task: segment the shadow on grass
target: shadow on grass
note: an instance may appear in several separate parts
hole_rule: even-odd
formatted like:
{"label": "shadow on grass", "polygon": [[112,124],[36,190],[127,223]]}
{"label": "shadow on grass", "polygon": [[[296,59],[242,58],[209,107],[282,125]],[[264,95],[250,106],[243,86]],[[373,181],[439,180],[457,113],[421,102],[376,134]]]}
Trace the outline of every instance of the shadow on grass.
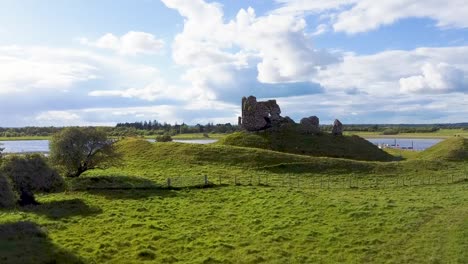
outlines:
{"label": "shadow on grass", "polygon": [[169,189],[155,187],[155,188],[151,189],[145,188],[147,189],[135,189],[137,188],[131,189],[92,189],[86,190],[89,194],[102,196],[108,199],[136,200],[140,200],[145,199],[152,197],[171,198],[177,196],[177,192]]}
{"label": "shadow on grass", "polygon": [[92,177],[83,177],[69,180],[70,188],[74,191],[82,191],[90,194],[103,196],[108,199],[121,199],[134,200],[145,199],[151,197],[169,198],[179,196],[179,190],[212,188],[221,187],[221,186],[210,183],[205,185],[204,184],[189,186],[176,186],[168,187],[165,185],[156,183],[148,179],[131,176],[94,176]]}
{"label": "shadow on grass", "polygon": [[41,227],[32,222],[18,222],[14,223],[0,224],[0,263],[7,264],[13,264],[20,263],[24,264],[35,263],[68,263],[72,264],[77,263],[84,263],[84,261],[71,253],[60,248],[53,244]]}
{"label": "shadow on grass", "polygon": [[79,199],[73,199],[69,200],[54,201],[45,203],[35,206],[30,206],[22,207],[22,210],[26,212],[31,212],[36,214],[43,215],[49,218],[54,219],[58,219],[70,217],[75,216],[87,216],[99,214],[103,211],[99,208],[95,207],[91,207]]}
{"label": "shadow on grass", "polygon": [[162,186],[150,180],[143,178],[132,176],[117,175],[113,176],[88,176],[69,179],[68,181],[71,190],[78,191],[84,190],[107,189],[150,189],[159,188]]}

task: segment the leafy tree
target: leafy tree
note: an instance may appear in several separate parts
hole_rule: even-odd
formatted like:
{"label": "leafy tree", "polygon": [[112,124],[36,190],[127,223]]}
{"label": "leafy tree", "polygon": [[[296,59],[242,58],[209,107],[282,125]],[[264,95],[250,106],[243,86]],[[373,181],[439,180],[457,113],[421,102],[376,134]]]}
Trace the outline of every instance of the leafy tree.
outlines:
{"label": "leafy tree", "polygon": [[50,142],[50,158],[53,163],[62,169],[67,177],[78,177],[83,173],[88,170],[100,168],[103,169],[115,164],[118,160],[118,156],[115,150],[114,141],[108,138],[105,132],[94,128],[80,128],[75,127],[71,128],[66,128],[54,135]]}
{"label": "leafy tree", "polygon": [[173,140],[171,136],[167,134],[162,135],[156,136],[156,142],[171,142]]}
{"label": "leafy tree", "polygon": [[35,154],[22,156],[16,155],[8,156],[5,160],[2,169],[3,173],[8,177],[12,185],[14,191],[16,191],[19,195],[19,205],[39,204],[35,201],[34,192],[49,192],[62,190],[64,186],[64,182],[56,170],[52,169],[47,163],[44,157],[38,154]]}

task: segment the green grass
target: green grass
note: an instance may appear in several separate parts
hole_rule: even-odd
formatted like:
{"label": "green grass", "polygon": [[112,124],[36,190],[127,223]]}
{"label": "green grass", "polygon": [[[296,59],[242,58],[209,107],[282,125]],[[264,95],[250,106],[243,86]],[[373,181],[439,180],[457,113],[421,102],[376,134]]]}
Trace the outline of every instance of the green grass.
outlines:
{"label": "green grass", "polygon": [[468,162],[468,139],[461,137],[452,137],[441,142],[427,149],[420,154],[419,158],[423,159],[438,160],[461,161]]}
{"label": "green grass", "polygon": [[[87,172],[84,176],[69,182],[73,190],[66,193],[39,195],[40,206],[0,212],[0,263],[160,263],[468,263],[468,182],[464,177],[468,176],[468,163],[429,159],[409,159],[399,162],[372,162],[292,154],[262,149],[211,144],[151,143],[143,139],[126,139],[118,143],[117,150],[123,154],[121,167]],[[186,179],[205,176],[215,180],[222,176],[222,184],[211,188],[192,188],[172,189],[162,188],[166,179],[180,177]],[[418,182],[418,186],[404,186],[390,183],[401,177]],[[300,187],[275,187],[283,185],[272,179],[292,179]],[[250,185],[249,179],[263,179],[270,177],[269,186]],[[319,188],[318,181],[325,178],[332,179],[332,188]],[[305,182],[315,181],[315,188],[306,188]],[[241,186],[234,186],[233,178],[238,178]],[[458,175],[453,185],[449,175]],[[352,189],[347,184],[346,179],[353,179]],[[451,148],[459,149],[460,145]]]}
{"label": "green grass", "polygon": [[289,129],[278,132],[262,132],[254,133],[240,132],[232,134],[220,140],[218,144],[246,147],[260,148],[289,153],[304,155],[324,157],[346,158],[359,160],[378,161],[389,161],[394,159],[394,157],[381,150],[371,143],[361,137],[355,136],[333,136],[330,134],[312,135],[299,133],[294,129]]}
{"label": "green grass", "polygon": [[208,137],[205,137],[203,133],[192,133],[188,134],[179,134],[171,137],[174,139],[186,140],[203,139],[219,139],[224,137],[229,134],[213,133],[207,133]]}
{"label": "green grass", "polygon": [[54,258],[59,259],[81,260],[86,263],[139,263],[146,260],[163,263],[337,263],[467,263],[468,219],[466,184],[375,190],[358,190],[308,191],[285,188],[253,187],[231,187],[175,191],[167,190],[101,191],[75,192],[41,196],[42,207],[0,213],[0,228],[22,221],[34,223],[33,233],[42,232],[38,239],[30,240],[30,235],[25,231],[26,236],[0,237],[0,263],[18,263],[18,259],[34,258],[38,263]]}

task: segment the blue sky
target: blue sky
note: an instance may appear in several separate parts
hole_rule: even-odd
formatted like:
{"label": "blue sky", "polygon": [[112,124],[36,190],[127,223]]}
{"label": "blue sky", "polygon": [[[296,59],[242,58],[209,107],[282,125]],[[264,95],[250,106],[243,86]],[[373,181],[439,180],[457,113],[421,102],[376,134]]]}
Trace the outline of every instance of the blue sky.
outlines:
{"label": "blue sky", "polygon": [[333,0],[325,1],[303,0],[212,1],[204,0],[43,0],[2,0],[0,4],[0,126],[20,126],[113,125],[118,122],[149,120],[174,123],[238,122],[241,96],[255,95],[263,99],[275,98],[280,104],[283,116],[289,116],[298,121],[302,117],[316,115],[325,123],[331,123],[336,117],[345,123],[430,123],[467,122],[468,109],[468,2],[461,0],[440,1],[400,0]]}

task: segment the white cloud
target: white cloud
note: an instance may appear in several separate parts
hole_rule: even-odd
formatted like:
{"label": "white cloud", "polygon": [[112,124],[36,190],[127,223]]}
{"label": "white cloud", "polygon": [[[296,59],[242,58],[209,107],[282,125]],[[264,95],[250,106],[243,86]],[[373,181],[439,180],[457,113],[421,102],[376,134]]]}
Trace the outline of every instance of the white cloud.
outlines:
{"label": "white cloud", "polygon": [[382,0],[378,1],[372,0],[342,0],[320,1],[294,0],[277,0],[275,1],[283,5],[272,13],[285,14],[307,15],[309,13],[329,12],[324,16],[328,18],[335,31],[350,33],[355,33],[373,30],[381,26],[391,24],[399,20],[407,18],[426,18],[433,19],[438,27],[443,28],[468,28],[468,2],[464,0],[450,0],[446,1],[434,0]]}
{"label": "white cloud", "polygon": [[75,110],[51,111],[45,111],[36,115],[34,119],[44,125],[53,125],[57,126],[70,125],[115,125],[116,122],[128,122],[134,120],[158,120],[159,122],[176,123],[187,123],[191,124],[212,122],[223,123],[236,123],[239,110],[237,105],[211,101],[194,101],[181,105],[161,105],[137,107],[109,107],[87,108]]}
{"label": "white cloud", "polygon": [[[421,65],[428,64],[437,65],[444,61],[452,66],[441,66],[433,72],[440,74],[443,83],[456,88],[443,89],[439,88],[439,92],[450,92],[459,91],[463,92],[463,87],[457,84],[462,75],[467,75],[468,71],[468,63],[465,58],[468,51],[468,46],[460,47],[434,48],[419,48],[414,50],[406,51],[399,50],[393,51],[386,51],[370,55],[360,56],[353,54],[347,54],[344,58],[343,63],[331,66],[324,70],[320,71],[315,81],[321,84],[329,91],[342,91],[352,89],[358,89],[371,95],[386,96],[392,96],[401,92],[421,90],[413,85],[411,90],[409,82],[404,81],[404,88],[400,89],[400,79],[421,74]],[[434,73],[428,71],[428,78],[432,78],[437,77]],[[434,92],[436,82],[432,79],[431,86]]]}
{"label": "white cloud", "polygon": [[0,47],[0,94],[4,94],[42,90],[54,90],[65,91],[73,85],[77,83],[92,80],[97,78],[98,70],[95,66],[85,61],[76,60],[72,62],[65,60],[66,55],[61,51],[56,52],[56,57],[48,57],[42,53],[40,48],[27,49],[12,46],[14,47]]}
{"label": "white cloud", "polygon": [[239,83],[237,76],[246,69],[256,69],[258,74],[253,78],[260,82],[272,84],[310,81],[317,71],[329,65],[339,61],[338,57],[323,50],[314,49],[311,38],[305,33],[307,24],[305,20],[292,15],[282,15],[272,14],[257,17],[253,8],[241,9],[233,19],[225,23],[221,6],[215,3],[207,3],[201,0],[188,1],[174,0],[161,0],[169,7],[177,10],[185,19],[183,32],[177,35],[173,44],[173,59],[179,65],[186,66],[188,70],[183,79],[190,81],[197,89],[204,90],[208,98],[217,98],[226,87],[232,87]]}
{"label": "white cloud", "polygon": [[[102,81],[123,87],[143,87],[154,81],[155,76],[159,76],[159,71],[153,67],[129,62],[119,58],[103,56],[94,53],[73,49],[57,49],[42,47],[0,46],[0,94],[26,93],[27,92],[38,93],[46,91],[55,92],[59,91],[66,92],[76,88],[79,84],[85,85],[92,81]],[[120,74],[125,71],[125,75]]]}
{"label": "white cloud", "polygon": [[468,91],[468,82],[463,71],[444,63],[435,64],[427,63],[420,69],[423,74],[400,79],[400,88],[402,92],[415,93],[434,93],[438,94],[459,91]]}
{"label": "white cloud", "polygon": [[135,87],[126,89],[94,90],[88,93],[89,96],[100,97],[113,97],[134,98],[146,101],[152,101],[165,99],[181,101],[186,101],[197,97],[198,95],[193,89],[189,89],[185,87],[181,87],[169,84],[164,80],[155,76],[154,81],[147,85],[143,87]]}
{"label": "white cloud", "polygon": [[120,37],[118,37],[110,33],[104,35],[94,42],[90,41],[86,38],[82,38],[80,42],[85,45],[93,46],[104,49],[110,49],[125,55],[148,54],[156,54],[160,52],[164,47],[164,41],[160,39],[156,39],[155,35],[143,32],[139,32],[131,31]]}

